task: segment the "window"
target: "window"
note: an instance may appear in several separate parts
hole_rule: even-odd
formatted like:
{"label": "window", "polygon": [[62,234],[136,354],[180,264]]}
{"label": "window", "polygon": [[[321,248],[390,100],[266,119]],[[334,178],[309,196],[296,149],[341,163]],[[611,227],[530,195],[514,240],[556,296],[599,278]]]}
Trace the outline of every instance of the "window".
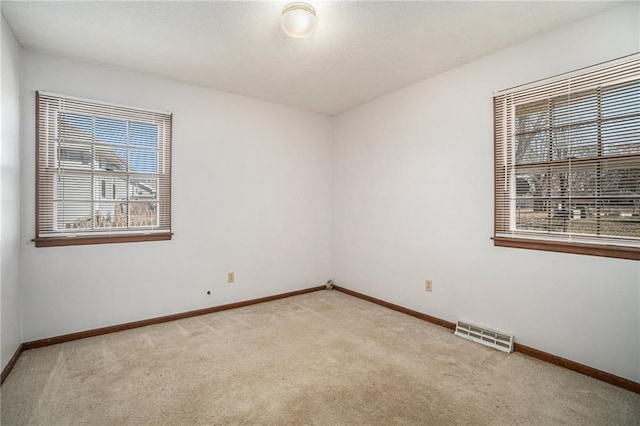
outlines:
{"label": "window", "polygon": [[171,239],[171,114],[142,110],[38,92],[36,96],[37,137],[36,192],[36,236],[36,247],[68,245],[160,240]]}
{"label": "window", "polygon": [[556,78],[498,93],[494,98],[495,156],[495,245],[634,259],[640,259],[640,56],[635,55]]}

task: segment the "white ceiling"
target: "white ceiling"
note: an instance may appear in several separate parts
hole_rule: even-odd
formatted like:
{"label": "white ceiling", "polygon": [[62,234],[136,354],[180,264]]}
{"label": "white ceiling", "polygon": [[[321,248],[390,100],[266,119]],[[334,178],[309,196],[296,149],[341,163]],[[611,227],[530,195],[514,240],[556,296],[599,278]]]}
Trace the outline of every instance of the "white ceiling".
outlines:
{"label": "white ceiling", "polygon": [[2,11],[20,43],[26,47],[86,60],[128,68],[200,85],[332,115],[408,85],[522,41],[571,21],[583,18],[612,6],[615,2],[364,2],[334,2],[307,0],[316,8],[319,22],[316,32],[306,39],[291,39],[279,28],[281,9],[289,2],[131,2],[56,2],[2,1]]}

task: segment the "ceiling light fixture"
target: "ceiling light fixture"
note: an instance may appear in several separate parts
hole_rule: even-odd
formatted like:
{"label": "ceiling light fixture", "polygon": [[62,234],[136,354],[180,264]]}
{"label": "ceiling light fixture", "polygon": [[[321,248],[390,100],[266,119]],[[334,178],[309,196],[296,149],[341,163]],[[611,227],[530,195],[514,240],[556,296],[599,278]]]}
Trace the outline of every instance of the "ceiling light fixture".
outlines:
{"label": "ceiling light fixture", "polygon": [[284,7],[282,11],[282,28],[290,37],[300,38],[308,36],[315,30],[317,22],[316,13],[315,9],[310,4],[299,2],[291,3]]}

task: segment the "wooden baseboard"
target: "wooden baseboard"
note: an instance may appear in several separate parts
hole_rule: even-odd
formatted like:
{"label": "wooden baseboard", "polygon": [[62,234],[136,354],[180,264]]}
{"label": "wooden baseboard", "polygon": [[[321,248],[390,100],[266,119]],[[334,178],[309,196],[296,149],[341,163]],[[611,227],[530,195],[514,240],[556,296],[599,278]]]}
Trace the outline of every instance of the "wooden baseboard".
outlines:
{"label": "wooden baseboard", "polygon": [[[635,382],[574,361],[569,360],[540,350],[516,343],[514,346],[514,350],[522,354],[589,376],[602,381],[631,391],[640,394],[640,383]],[[336,290],[350,295],[385,307],[432,323],[455,331],[455,323],[425,314],[360,293],[338,286],[334,286]]]}
{"label": "wooden baseboard", "polygon": [[435,317],[416,311],[379,299],[357,292],[345,288],[340,286],[334,286],[335,290],[342,292],[347,294],[379,305],[405,314],[421,319],[452,330],[455,330],[455,323],[454,323]]}
{"label": "wooden baseboard", "polygon": [[0,376],[0,385],[3,383],[11,371],[21,354],[24,350],[24,344],[20,344],[16,350],[14,354],[8,363],[2,371],[1,375]]}
{"label": "wooden baseboard", "polygon": [[80,339],[102,335],[156,324],[207,314],[233,309],[289,297],[317,291],[325,289],[324,285],[280,294],[255,299],[217,306],[170,315],[132,322],[90,330],[53,337],[27,342],[23,344],[23,350],[28,350]]}
{"label": "wooden baseboard", "polygon": [[244,301],[175,314],[122,324],[95,329],[32,341],[20,344],[7,366],[2,370],[0,384],[4,383],[6,378],[22,353],[27,350],[34,349],[65,342],[127,330],[140,327],[172,321],[216,312],[243,307],[251,305],[275,300],[317,291],[325,289],[324,285],[295,291]]}
{"label": "wooden baseboard", "polygon": [[525,355],[560,366],[565,368],[594,378],[602,381],[628,390],[640,394],[640,383],[632,381],[574,361],[570,360],[520,344],[515,343],[514,350]]}

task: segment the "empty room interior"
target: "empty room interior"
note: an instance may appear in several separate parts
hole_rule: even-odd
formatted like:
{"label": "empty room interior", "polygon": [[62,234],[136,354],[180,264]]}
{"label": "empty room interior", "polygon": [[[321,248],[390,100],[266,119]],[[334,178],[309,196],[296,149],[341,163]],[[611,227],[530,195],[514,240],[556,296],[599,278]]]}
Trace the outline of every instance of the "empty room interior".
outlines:
{"label": "empty room interior", "polygon": [[117,424],[515,424],[640,425],[640,5],[639,1],[477,2],[262,1],[252,2],[46,2],[2,0],[1,6],[1,369],[1,421],[2,425]]}

